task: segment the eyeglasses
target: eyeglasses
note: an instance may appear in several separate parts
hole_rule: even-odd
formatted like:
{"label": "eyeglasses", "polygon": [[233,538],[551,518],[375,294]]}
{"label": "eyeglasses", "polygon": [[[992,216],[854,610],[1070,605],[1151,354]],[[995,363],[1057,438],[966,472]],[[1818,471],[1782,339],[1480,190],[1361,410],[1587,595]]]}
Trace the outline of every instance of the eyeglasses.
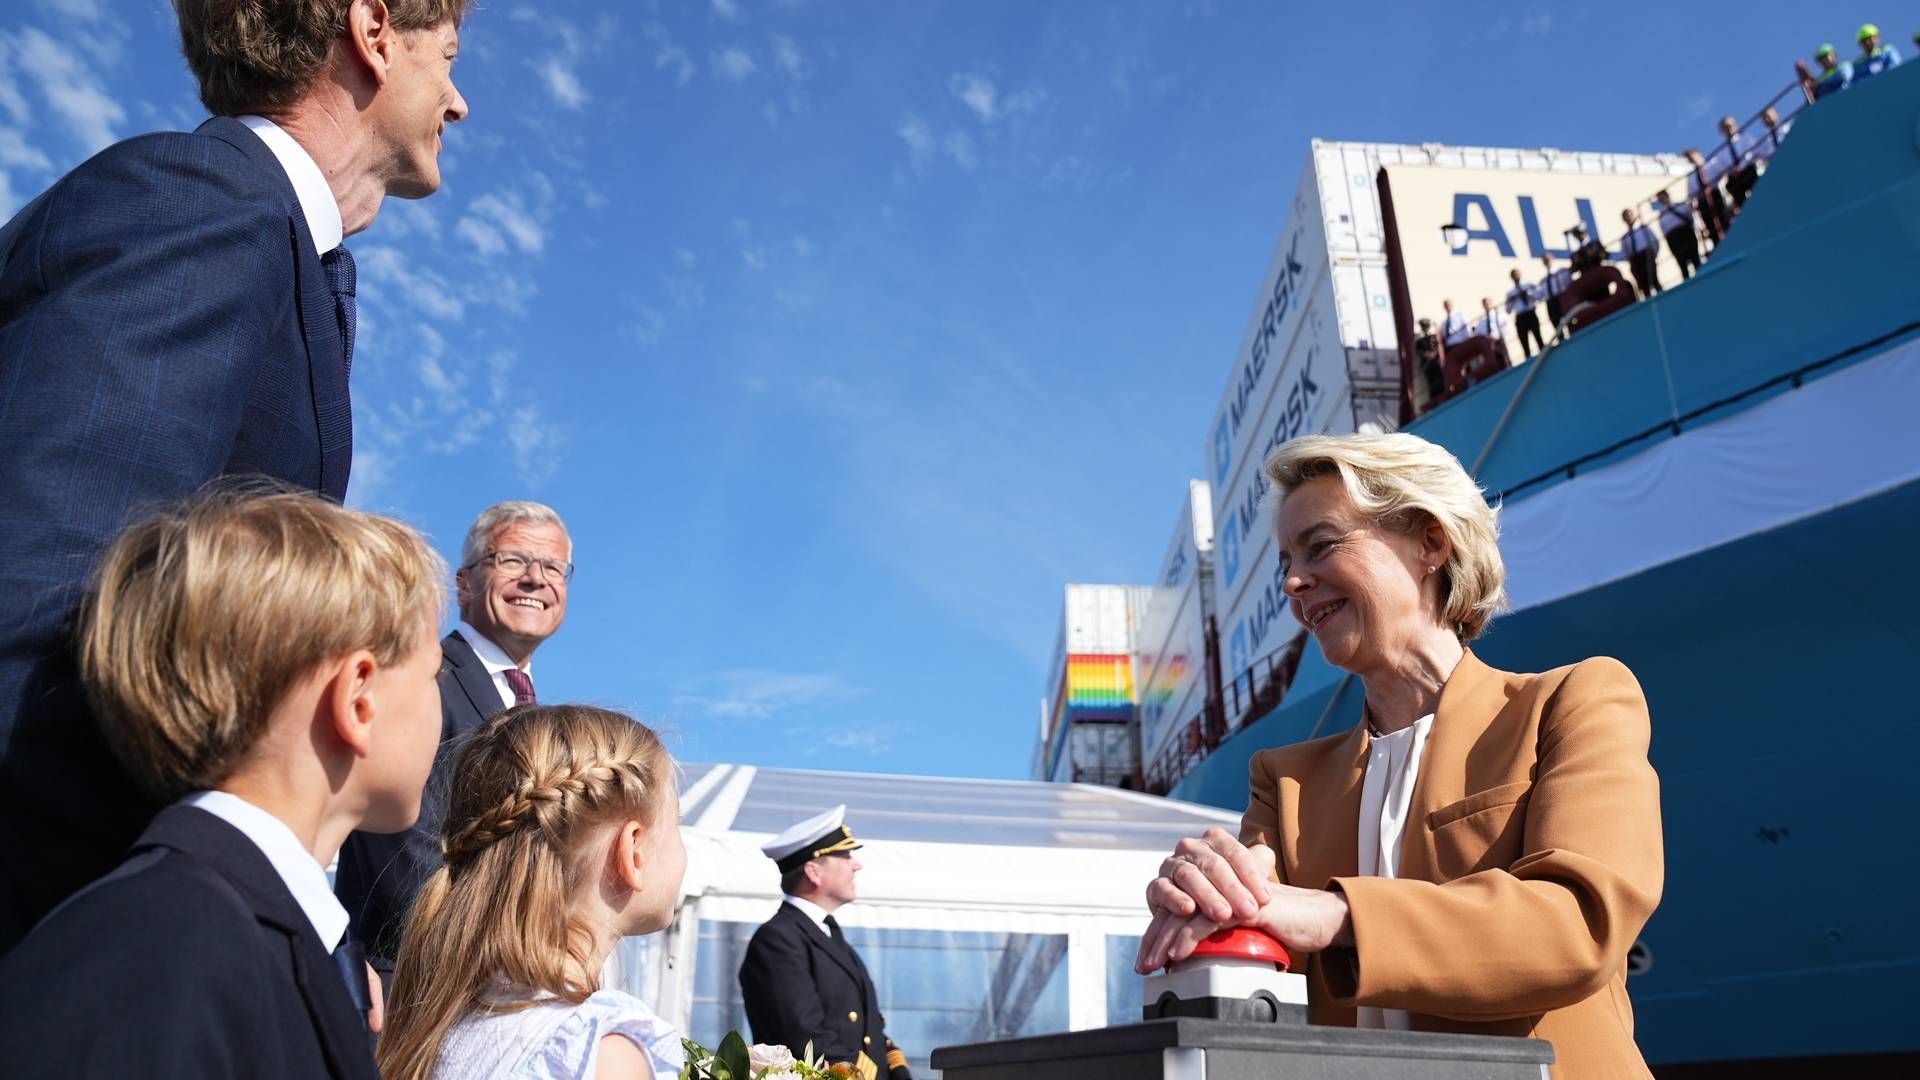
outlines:
{"label": "eyeglasses", "polygon": [[517,578],[524,575],[535,565],[540,567],[545,581],[563,583],[570,581],[576,568],[572,562],[558,562],[538,558],[524,553],[508,551],[489,552],[472,564],[489,563],[506,575]]}

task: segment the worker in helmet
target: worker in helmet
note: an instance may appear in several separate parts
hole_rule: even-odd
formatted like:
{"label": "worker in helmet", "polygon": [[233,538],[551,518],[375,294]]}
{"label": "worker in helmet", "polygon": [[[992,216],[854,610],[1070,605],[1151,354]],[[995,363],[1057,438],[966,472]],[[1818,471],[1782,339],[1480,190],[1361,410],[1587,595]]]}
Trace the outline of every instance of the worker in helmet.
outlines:
{"label": "worker in helmet", "polygon": [[1815,55],[1816,62],[1820,65],[1819,73],[1814,76],[1813,97],[1817,100],[1846,89],[1855,75],[1852,64],[1838,61],[1833,44],[1821,44]]}
{"label": "worker in helmet", "polygon": [[1881,44],[1879,37],[1879,31],[1876,25],[1870,23],[1860,26],[1857,37],[1862,54],[1853,62],[1854,78],[1858,80],[1867,78],[1896,66],[1900,63],[1900,55],[1894,47]]}

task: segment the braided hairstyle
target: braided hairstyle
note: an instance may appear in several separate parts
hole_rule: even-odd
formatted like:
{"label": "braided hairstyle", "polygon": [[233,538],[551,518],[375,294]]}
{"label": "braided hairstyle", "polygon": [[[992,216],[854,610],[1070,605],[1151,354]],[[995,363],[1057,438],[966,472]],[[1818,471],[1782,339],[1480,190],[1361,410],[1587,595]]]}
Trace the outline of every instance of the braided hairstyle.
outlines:
{"label": "braided hairstyle", "polygon": [[539,990],[578,1005],[597,989],[598,972],[589,970],[593,931],[568,914],[567,896],[599,863],[578,850],[589,831],[606,822],[632,820],[660,828],[673,781],[671,759],[654,731],[621,713],[582,705],[526,705],[502,712],[473,734],[459,753],[442,830],[443,866],[428,880],[409,917],[388,996],[387,1021],[376,1052],[386,1080],[426,1080],[447,1033],[460,1017],[474,1008],[511,1009],[494,998],[510,995],[523,1008]]}

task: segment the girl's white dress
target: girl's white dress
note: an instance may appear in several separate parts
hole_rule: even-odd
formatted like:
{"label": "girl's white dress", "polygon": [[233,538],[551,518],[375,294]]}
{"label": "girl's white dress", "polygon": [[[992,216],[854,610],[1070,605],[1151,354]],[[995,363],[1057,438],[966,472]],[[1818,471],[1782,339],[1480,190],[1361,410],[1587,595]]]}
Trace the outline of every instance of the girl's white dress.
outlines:
{"label": "girl's white dress", "polygon": [[445,1038],[432,1076],[441,1080],[592,1080],[602,1038],[614,1034],[625,1035],[646,1052],[657,1079],[668,1080],[677,1076],[685,1061],[679,1033],[636,997],[620,991],[602,989],[577,1006],[545,994],[534,1005],[512,1012],[471,1011],[457,1022]]}

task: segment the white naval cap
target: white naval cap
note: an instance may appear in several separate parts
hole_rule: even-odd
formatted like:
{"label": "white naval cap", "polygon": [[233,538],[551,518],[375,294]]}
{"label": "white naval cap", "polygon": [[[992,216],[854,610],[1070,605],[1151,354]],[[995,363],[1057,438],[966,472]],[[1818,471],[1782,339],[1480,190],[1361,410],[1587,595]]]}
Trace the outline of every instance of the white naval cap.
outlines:
{"label": "white naval cap", "polygon": [[793,825],[762,847],[763,854],[775,861],[781,873],[787,873],[813,859],[833,854],[857,850],[862,846],[854,840],[844,822],[847,806],[841,804],[825,812]]}

